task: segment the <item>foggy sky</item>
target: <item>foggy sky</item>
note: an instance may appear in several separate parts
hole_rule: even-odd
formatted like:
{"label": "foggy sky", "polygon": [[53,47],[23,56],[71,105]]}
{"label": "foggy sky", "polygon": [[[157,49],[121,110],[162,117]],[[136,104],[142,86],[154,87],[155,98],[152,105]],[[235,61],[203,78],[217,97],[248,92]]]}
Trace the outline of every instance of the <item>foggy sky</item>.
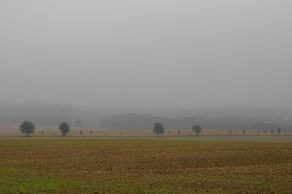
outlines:
{"label": "foggy sky", "polygon": [[101,104],[144,106],[161,104],[189,107],[205,107],[232,105],[283,108],[291,106],[292,92],[291,86],[292,80],[292,2],[288,0],[140,0],[54,0],[47,1],[31,0],[0,0],[0,7],[0,101],[35,101],[84,105]]}

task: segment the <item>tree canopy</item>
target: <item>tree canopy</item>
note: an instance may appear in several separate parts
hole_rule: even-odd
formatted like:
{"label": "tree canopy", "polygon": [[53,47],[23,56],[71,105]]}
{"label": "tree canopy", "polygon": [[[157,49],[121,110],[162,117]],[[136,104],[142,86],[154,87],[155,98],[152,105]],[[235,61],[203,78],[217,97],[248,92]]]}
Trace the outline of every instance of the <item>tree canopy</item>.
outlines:
{"label": "tree canopy", "polygon": [[157,134],[159,137],[159,135],[164,133],[164,128],[162,124],[160,123],[156,123],[153,128],[153,132]]}
{"label": "tree canopy", "polygon": [[66,135],[70,130],[69,124],[65,122],[64,122],[60,124],[59,129],[61,132],[63,136],[67,136]]}
{"label": "tree canopy", "polygon": [[29,121],[25,121],[20,125],[20,129],[22,133],[26,134],[26,136],[28,136],[33,133],[34,133],[35,127],[33,123]]}
{"label": "tree canopy", "polygon": [[194,132],[195,132],[198,137],[200,133],[201,133],[202,129],[200,125],[194,125],[192,129],[193,131]]}

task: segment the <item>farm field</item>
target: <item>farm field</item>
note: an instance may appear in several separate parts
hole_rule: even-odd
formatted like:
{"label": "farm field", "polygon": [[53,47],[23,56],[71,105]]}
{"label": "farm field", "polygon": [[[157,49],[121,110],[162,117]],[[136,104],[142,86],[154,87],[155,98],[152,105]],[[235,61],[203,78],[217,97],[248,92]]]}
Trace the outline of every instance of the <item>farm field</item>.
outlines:
{"label": "farm field", "polygon": [[292,142],[232,141],[214,141],[208,140],[204,141],[171,139],[165,139],[161,138],[140,140],[136,139],[83,139],[63,138],[57,139],[51,138],[1,138],[0,143],[0,193],[125,193],[292,193]]}

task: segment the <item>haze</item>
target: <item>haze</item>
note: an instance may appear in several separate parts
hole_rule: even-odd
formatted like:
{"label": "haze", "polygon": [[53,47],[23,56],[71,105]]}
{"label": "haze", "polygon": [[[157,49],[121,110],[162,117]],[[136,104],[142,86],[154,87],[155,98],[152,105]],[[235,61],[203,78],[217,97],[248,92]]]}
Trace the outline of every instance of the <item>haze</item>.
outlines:
{"label": "haze", "polygon": [[235,0],[149,0],[145,1],[137,0],[54,0],[48,1],[26,0],[0,0],[0,66],[1,70],[0,83],[1,91],[0,102],[37,102],[60,103],[74,105],[95,105],[128,106],[146,108],[152,105],[188,107],[201,107],[248,106],[278,109],[290,109],[292,96],[291,87],[291,67],[292,2],[287,0],[247,0],[243,1]]}

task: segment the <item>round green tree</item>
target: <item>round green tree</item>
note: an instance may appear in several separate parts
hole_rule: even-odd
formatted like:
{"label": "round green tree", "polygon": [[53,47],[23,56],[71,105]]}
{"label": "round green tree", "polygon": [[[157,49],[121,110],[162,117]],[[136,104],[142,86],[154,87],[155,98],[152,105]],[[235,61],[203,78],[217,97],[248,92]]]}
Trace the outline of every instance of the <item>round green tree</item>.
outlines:
{"label": "round green tree", "polygon": [[199,136],[200,132],[201,134],[202,129],[200,125],[195,125],[194,127],[193,125],[192,131],[196,133],[197,136]]}
{"label": "round green tree", "polygon": [[157,137],[158,136],[164,133],[164,128],[162,124],[160,123],[156,123],[153,128],[153,131],[156,135],[157,133]]}
{"label": "round green tree", "polygon": [[64,122],[60,124],[59,129],[64,137],[65,135],[66,137],[66,134],[70,131],[70,127],[69,127],[68,123]]}
{"label": "round green tree", "polygon": [[20,126],[20,131],[25,134],[26,134],[27,138],[30,134],[34,133],[35,127],[33,123],[29,121],[24,121]]}

